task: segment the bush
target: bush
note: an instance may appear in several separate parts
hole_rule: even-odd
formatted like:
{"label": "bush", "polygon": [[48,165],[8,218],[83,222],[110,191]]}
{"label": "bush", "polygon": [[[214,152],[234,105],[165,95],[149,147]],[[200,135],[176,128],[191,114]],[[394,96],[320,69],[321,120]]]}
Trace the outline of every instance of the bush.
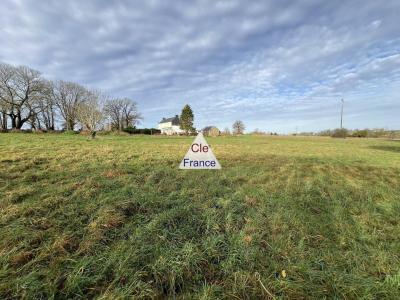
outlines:
{"label": "bush", "polygon": [[339,127],[338,129],[336,129],[332,132],[331,137],[338,138],[346,138],[348,135],[348,130],[344,128],[340,129]]}
{"label": "bush", "polygon": [[353,131],[351,135],[353,137],[365,138],[368,137],[369,134],[367,129],[359,130],[358,131],[357,129]]}
{"label": "bush", "polygon": [[159,134],[162,132],[158,129],[152,128],[142,128],[138,129],[134,127],[126,127],[128,128],[124,128],[123,131],[128,133],[131,134],[143,134],[148,135],[155,134]]}

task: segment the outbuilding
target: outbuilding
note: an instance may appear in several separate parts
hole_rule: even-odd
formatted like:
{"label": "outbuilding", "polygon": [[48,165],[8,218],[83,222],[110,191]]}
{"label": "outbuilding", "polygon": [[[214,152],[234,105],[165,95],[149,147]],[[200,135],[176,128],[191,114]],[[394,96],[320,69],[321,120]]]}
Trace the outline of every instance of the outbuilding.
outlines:
{"label": "outbuilding", "polygon": [[220,131],[217,127],[213,126],[207,126],[202,129],[202,132],[205,137],[206,136],[211,136],[213,137],[218,136],[220,135]]}

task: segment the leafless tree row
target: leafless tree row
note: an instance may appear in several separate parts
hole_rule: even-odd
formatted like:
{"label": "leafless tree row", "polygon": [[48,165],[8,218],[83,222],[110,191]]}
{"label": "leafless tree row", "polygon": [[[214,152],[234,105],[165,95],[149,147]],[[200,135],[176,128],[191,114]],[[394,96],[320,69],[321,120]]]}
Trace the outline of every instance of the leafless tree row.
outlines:
{"label": "leafless tree row", "polygon": [[0,129],[20,129],[26,127],[37,129],[54,130],[57,124],[61,124],[63,129],[70,130],[77,129],[77,126],[94,132],[106,124],[110,125],[111,129],[119,130],[136,125],[141,116],[137,109],[137,103],[127,98],[119,99],[109,98],[99,91],[89,89],[79,84],[60,80],[55,82],[44,79],[40,72],[25,66],[16,66],[0,63]]}

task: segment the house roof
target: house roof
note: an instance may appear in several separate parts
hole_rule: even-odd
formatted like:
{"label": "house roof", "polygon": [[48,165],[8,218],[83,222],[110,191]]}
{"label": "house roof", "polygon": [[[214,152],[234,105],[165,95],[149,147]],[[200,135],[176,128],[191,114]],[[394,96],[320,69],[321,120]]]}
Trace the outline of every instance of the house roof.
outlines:
{"label": "house roof", "polygon": [[180,125],[179,115],[175,115],[175,117],[168,118],[164,118],[158,123],[166,123],[171,122],[173,126],[174,125]]}

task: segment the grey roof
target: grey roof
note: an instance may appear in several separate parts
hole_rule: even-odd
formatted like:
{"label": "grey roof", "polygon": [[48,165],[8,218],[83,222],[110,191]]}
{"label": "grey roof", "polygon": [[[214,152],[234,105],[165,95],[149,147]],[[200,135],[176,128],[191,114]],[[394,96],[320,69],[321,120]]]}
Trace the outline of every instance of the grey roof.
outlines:
{"label": "grey roof", "polygon": [[177,115],[175,115],[175,117],[168,118],[164,118],[158,123],[163,123],[172,122],[172,125],[180,125],[180,123],[179,116]]}

